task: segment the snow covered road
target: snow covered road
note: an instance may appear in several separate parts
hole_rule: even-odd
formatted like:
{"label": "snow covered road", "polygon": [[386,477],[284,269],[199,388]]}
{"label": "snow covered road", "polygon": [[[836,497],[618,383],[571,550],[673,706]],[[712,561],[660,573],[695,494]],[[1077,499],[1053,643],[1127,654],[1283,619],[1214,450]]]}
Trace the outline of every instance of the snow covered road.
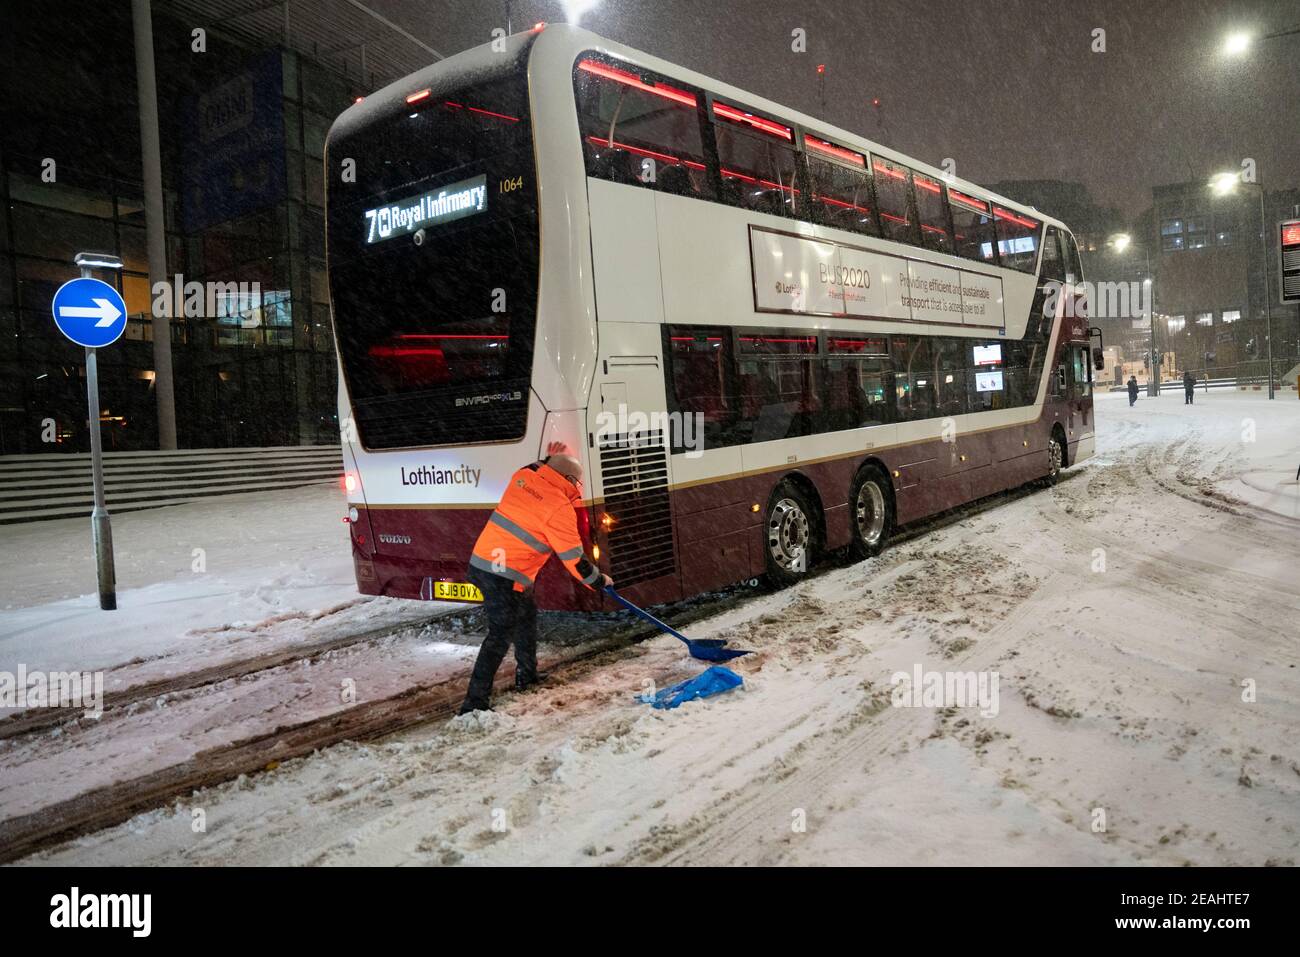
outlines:
{"label": "snow covered road", "polygon": [[[579,665],[557,686],[501,700],[497,713],[455,719],[367,744],[344,744],[219,787],[28,859],[29,863],[158,864],[212,863],[489,864],[511,863],[1296,864],[1300,853],[1300,496],[1290,479],[1300,458],[1300,404],[1251,394],[1212,393],[1188,408],[1172,393],[1129,409],[1122,395],[1098,396],[1099,453],[1050,489],[1016,494],[898,542],[875,560],[827,569],[797,588],[749,597],[687,630],[694,637],[725,637],[757,652],[734,663],[746,689],[661,713],[635,701],[634,694],[701,670],[667,637]],[[971,707],[894,707],[891,676],[917,669],[999,674],[996,715]],[[192,827],[194,808],[204,810],[205,829]]]}

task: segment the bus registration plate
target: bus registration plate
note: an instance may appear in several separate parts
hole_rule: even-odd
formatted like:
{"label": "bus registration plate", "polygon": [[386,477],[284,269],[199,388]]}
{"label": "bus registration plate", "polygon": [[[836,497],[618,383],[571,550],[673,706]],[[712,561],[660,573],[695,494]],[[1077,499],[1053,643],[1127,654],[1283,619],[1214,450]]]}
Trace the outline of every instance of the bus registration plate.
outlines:
{"label": "bus registration plate", "polygon": [[484,600],[481,590],[473,584],[456,582],[436,581],[434,585],[434,598],[438,600],[445,600],[471,602],[480,602]]}

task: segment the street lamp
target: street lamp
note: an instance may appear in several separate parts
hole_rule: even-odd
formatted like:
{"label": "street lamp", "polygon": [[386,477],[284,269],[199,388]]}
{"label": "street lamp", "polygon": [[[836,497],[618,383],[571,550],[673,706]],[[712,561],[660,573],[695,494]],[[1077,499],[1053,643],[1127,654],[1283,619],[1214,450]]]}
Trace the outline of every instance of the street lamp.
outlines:
{"label": "street lamp", "polygon": [[[1146,291],[1146,303],[1145,310],[1150,332],[1148,390],[1148,397],[1158,397],[1160,390],[1160,375],[1155,342],[1155,326],[1153,310],[1154,287],[1152,279],[1148,245],[1144,243],[1137,244],[1143,251],[1146,270],[1143,284]],[[1116,253],[1121,254],[1134,244],[1130,235],[1126,233],[1113,234],[1106,242]]]}
{"label": "street lamp", "polygon": [[1245,53],[1249,48],[1251,44],[1251,37],[1248,33],[1242,32],[1235,32],[1227,37],[1224,42],[1223,49],[1224,53],[1230,56],[1236,56]]}
{"label": "street lamp", "polygon": [[[1250,33],[1243,31],[1236,31],[1225,37],[1222,49],[1224,54],[1228,56],[1240,56],[1246,53],[1255,41]],[[1288,29],[1263,35],[1258,39],[1265,40],[1300,34],[1300,28]]]}
{"label": "street lamp", "polygon": [[1269,256],[1268,245],[1268,229],[1265,208],[1264,190],[1261,182],[1247,182],[1239,173],[1223,172],[1212,177],[1209,186],[1216,195],[1225,196],[1233,193],[1239,184],[1253,185],[1259,189],[1259,203],[1261,230],[1264,305],[1266,324],[1266,358],[1268,369],[1268,399],[1275,399],[1271,325],[1271,295],[1268,265]]}

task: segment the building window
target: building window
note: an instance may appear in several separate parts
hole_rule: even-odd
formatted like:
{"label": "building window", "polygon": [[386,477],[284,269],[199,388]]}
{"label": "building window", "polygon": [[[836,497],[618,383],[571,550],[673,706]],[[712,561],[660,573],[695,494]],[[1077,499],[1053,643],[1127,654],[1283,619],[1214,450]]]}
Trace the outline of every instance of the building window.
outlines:
{"label": "building window", "polygon": [[1215,215],[1214,220],[1215,242],[1221,246],[1233,245],[1234,237],[1237,230],[1237,216],[1234,210],[1218,210]]}
{"label": "building window", "polygon": [[1185,248],[1185,243],[1183,235],[1183,221],[1179,219],[1164,219],[1161,224],[1161,230],[1162,250],[1167,251],[1181,250]]}
{"label": "building window", "polygon": [[1200,216],[1187,217],[1184,223],[1184,231],[1186,247],[1190,249],[1203,248],[1210,244],[1208,217]]}
{"label": "building window", "polygon": [[1213,312],[1203,312],[1196,314],[1196,324],[1200,326],[1204,326],[1208,327],[1213,325]]}
{"label": "building window", "polygon": [[1185,327],[1186,323],[1186,317],[1182,315],[1168,317],[1167,322],[1168,331],[1171,333],[1182,331]]}
{"label": "building window", "polygon": [[1220,318],[1221,324],[1229,324],[1237,321],[1241,318],[1241,314],[1240,310],[1224,310],[1221,314]]}

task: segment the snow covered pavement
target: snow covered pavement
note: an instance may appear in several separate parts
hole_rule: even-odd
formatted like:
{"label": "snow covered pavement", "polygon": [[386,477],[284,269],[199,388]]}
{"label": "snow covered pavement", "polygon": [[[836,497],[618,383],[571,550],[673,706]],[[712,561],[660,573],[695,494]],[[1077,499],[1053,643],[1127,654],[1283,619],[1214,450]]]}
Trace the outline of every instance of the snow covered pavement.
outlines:
{"label": "snow covered pavement", "polygon": [[[27,859],[31,863],[453,863],[1293,864],[1300,859],[1300,574],[1300,511],[1291,478],[1300,459],[1300,405],[1250,394],[1212,393],[1188,408],[1173,394],[1128,407],[1123,395],[1098,396],[1099,452],[1052,489],[1021,493],[903,539],[873,561],[827,569],[795,589],[737,598],[721,613],[687,628],[692,637],[724,637],[757,652],[734,663],[746,689],[659,713],[633,696],[700,670],[669,637],[576,664],[555,687],[502,699],[498,712],[427,725],[378,742],[340,745],[218,787]],[[994,707],[895,707],[894,675],[924,671],[998,674]],[[340,535],[322,544],[306,525],[281,550],[290,568],[327,567]],[[0,612],[0,647],[26,640],[10,630],[48,605]],[[321,610],[292,597],[292,586],[270,604]],[[39,768],[39,753],[19,765]]]}

